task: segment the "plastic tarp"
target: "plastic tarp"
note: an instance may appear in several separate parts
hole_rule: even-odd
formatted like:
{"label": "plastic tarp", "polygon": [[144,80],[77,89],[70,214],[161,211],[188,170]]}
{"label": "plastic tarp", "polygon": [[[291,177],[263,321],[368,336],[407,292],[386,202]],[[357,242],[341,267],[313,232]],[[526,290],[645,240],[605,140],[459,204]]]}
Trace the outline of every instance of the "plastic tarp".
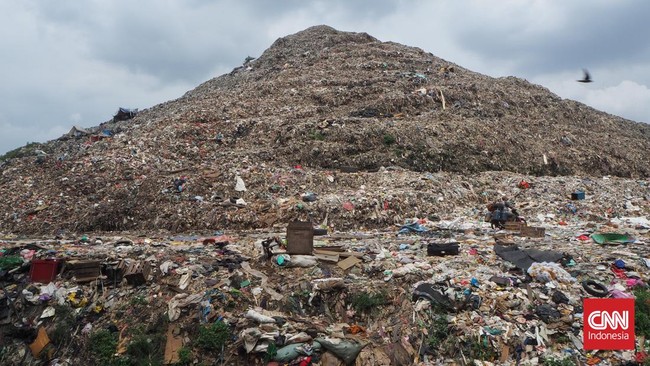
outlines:
{"label": "plastic tarp", "polygon": [[415,223],[411,223],[403,225],[400,229],[398,233],[398,234],[419,233],[429,231],[425,227],[420,224],[416,222]]}
{"label": "plastic tarp", "polygon": [[505,260],[512,263],[517,267],[525,271],[535,262],[556,262],[563,258],[563,254],[559,252],[534,249],[521,249],[515,245],[501,245],[495,244],[494,249],[495,253],[500,257]]}
{"label": "plastic tarp", "polygon": [[597,233],[591,235],[592,240],[599,244],[623,244],[632,243],[637,240],[631,236],[626,234],[612,233]]}
{"label": "plastic tarp", "polygon": [[121,121],[130,119],[136,116],[138,112],[138,109],[119,108],[117,112],[114,116],[114,120]]}

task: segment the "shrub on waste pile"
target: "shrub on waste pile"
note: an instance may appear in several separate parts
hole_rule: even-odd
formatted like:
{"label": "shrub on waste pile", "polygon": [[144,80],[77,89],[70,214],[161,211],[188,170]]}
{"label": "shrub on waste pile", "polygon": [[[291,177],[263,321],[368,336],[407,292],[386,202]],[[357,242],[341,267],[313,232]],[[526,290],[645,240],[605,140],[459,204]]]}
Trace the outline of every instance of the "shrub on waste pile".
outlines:
{"label": "shrub on waste pile", "polygon": [[179,360],[175,365],[182,366],[186,366],[191,364],[192,360],[192,353],[190,349],[186,347],[183,347],[178,350],[178,354]]}
{"label": "shrub on waste pile", "polygon": [[481,337],[481,339],[477,340],[474,338],[466,344],[466,350],[469,351],[465,354],[469,354],[470,358],[479,360],[488,361],[493,361],[498,357],[496,352],[490,343],[488,337]]}
{"label": "shrub on waste pile", "polygon": [[319,131],[312,131],[309,135],[310,138],[314,140],[321,141],[325,140],[325,135]]}
{"label": "shrub on waste pile", "polygon": [[0,156],[0,162],[8,160],[15,158],[21,158],[27,156],[32,156],[35,154],[35,150],[41,147],[42,145],[41,143],[33,142],[28,142],[26,145],[12,150]]}
{"label": "shrub on waste pile", "polygon": [[277,347],[274,343],[270,343],[267,350],[268,351],[264,354],[264,358],[263,356],[264,363],[267,363],[271,361],[277,354]]}
{"label": "shrub on waste pile", "polygon": [[650,339],[650,291],[646,288],[640,288],[634,291],[635,299],[635,331],[637,336],[644,336],[646,339]]}
{"label": "shrub on waste pile", "polygon": [[135,296],[130,300],[130,304],[133,306],[142,305],[147,305],[148,303],[147,299],[143,296]]}
{"label": "shrub on waste pile", "polygon": [[127,355],[129,360],[129,364],[134,365],[158,365],[162,364],[163,357],[162,352],[162,346],[164,338],[159,334],[148,335],[144,334],[136,334],[127,347]]}
{"label": "shrub on waste pile", "polygon": [[554,345],[555,344],[566,344],[570,342],[571,342],[571,340],[569,336],[565,334],[561,333],[559,333],[552,337]]}
{"label": "shrub on waste pile", "polygon": [[100,361],[100,364],[105,365],[111,364],[118,344],[117,336],[111,333],[107,330],[100,330],[95,332],[90,336],[89,343],[89,352],[93,355]]}
{"label": "shrub on waste pile", "polygon": [[54,328],[48,334],[52,342],[58,346],[62,346],[71,340],[73,331],[76,325],[76,320],[72,309],[66,305],[58,305],[54,305],[56,315]]}
{"label": "shrub on waste pile", "polygon": [[560,359],[550,358],[544,359],[543,364],[545,366],[576,366],[576,363],[571,359],[567,357],[568,358]]}
{"label": "shrub on waste pile", "polygon": [[449,325],[446,316],[440,315],[435,318],[433,323],[430,328],[427,340],[427,344],[431,350],[435,350],[439,348],[446,338],[447,339],[449,336]]}
{"label": "shrub on waste pile", "polygon": [[205,350],[220,352],[229,338],[230,338],[230,331],[228,325],[221,321],[219,321],[207,326],[201,326],[199,329],[199,334],[196,340],[196,345]]}
{"label": "shrub on waste pile", "polygon": [[381,292],[379,293],[373,294],[366,292],[362,292],[352,296],[351,306],[358,312],[366,313],[376,309],[378,306],[385,305],[387,302],[385,294]]}
{"label": "shrub on waste pile", "polygon": [[390,134],[384,134],[383,139],[385,145],[391,145],[395,143],[396,141],[396,137]]}

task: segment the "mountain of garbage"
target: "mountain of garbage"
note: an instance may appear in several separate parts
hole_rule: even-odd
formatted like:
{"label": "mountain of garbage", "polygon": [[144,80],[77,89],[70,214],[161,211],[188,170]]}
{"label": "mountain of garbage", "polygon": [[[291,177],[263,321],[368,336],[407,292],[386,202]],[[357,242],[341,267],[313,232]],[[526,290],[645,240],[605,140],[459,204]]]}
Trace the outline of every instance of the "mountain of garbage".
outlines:
{"label": "mountain of garbage", "polygon": [[[527,176],[611,176],[640,179],[650,175],[650,126],[607,114],[571,100],[563,100],[546,89],[515,77],[493,78],[466,69],[417,48],[380,41],[364,33],[342,32],[326,26],[317,26],[277,40],[257,60],[248,56],[242,66],[204,83],[179,98],[141,111],[127,120],[112,119],[94,128],[78,128],[57,140],[25,147],[1,163],[0,231],[30,233],[165,229],[183,231],[211,228],[262,228],[304,217],[320,222],[338,220],[339,228],[384,227],[416,211],[433,213],[454,205],[464,194],[440,200],[441,182],[464,181],[444,174],[472,175],[509,173]],[[466,181],[456,189],[474,193],[474,182]]]}

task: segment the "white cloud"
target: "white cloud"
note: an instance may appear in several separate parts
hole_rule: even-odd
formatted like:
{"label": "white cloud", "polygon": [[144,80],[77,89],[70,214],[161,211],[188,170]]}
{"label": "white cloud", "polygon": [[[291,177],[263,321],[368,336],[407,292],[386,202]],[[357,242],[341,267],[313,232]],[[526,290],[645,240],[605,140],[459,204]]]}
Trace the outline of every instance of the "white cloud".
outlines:
{"label": "white cloud", "polygon": [[647,86],[635,81],[627,80],[620,81],[620,76],[629,74],[628,68],[614,68],[610,69],[597,69],[590,72],[595,81],[589,84],[579,83],[575,80],[582,78],[582,70],[577,70],[573,73],[565,72],[554,74],[541,75],[531,81],[545,86],[562,98],[576,100],[601,111],[639,122],[650,123],[650,90]]}
{"label": "white cloud", "polygon": [[650,104],[650,90],[647,86],[639,84],[633,81],[625,80],[617,85],[600,89],[593,90],[589,90],[584,97],[584,103],[609,113],[637,121],[649,123],[648,112],[648,107]]}

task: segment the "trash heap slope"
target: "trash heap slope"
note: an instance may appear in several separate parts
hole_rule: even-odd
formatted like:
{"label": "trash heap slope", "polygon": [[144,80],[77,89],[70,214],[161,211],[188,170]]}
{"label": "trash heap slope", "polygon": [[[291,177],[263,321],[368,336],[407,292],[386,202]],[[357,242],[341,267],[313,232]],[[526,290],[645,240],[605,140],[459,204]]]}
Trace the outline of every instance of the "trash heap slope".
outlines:
{"label": "trash heap slope", "polygon": [[[112,138],[74,138],[49,142],[39,147],[49,155],[39,163],[34,155],[5,161],[1,169],[0,231],[25,232],[52,232],[58,230],[112,230],[166,228],[176,231],[210,227],[263,227],[297,217],[295,200],[308,190],[330,197],[302,210],[316,218],[339,214],[331,207],[340,206],[341,192],[358,192],[360,185],[379,188],[364,195],[345,224],[350,228],[362,225],[354,220],[367,217],[381,205],[391,208],[390,217],[413,214],[409,189],[390,192],[390,186],[407,187],[427,172],[444,172],[464,175],[503,170],[531,176],[554,175],[582,175],[644,178],[650,176],[650,126],[603,113],[576,102],[559,98],[544,88],[513,77],[497,79],[475,73],[416,48],[380,41],[364,33],[341,32],[326,26],[316,26],[278,40],[258,58],[201,85],[179,98],[142,111],[132,120],[104,123],[94,130],[113,130]],[[335,176],[341,167],[375,172],[379,167],[391,167],[389,172],[370,173],[351,179]],[[438,195],[432,194],[419,200],[417,209],[425,213],[436,206]],[[172,180],[182,175],[189,177],[185,191],[173,193]],[[239,193],[233,190],[237,174],[245,180],[248,191]],[[242,208],[228,205],[229,198],[241,197],[249,204]],[[390,219],[363,225],[390,225]]]}
{"label": "trash heap slope", "polygon": [[[561,99],[544,88],[513,77],[496,79],[470,71],[418,49],[393,43],[383,43],[365,34],[340,32],[328,27],[315,27],[277,41],[259,58],[227,75],[209,81],[186,95],[181,104],[203,105],[206,110],[198,119],[218,124],[230,121],[220,129],[237,128],[251,133],[240,140],[244,147],[257,144],[273,150],[273,157],[324,168],[351,165],[361,168],[395,164],[414,171],[445,171],[472,173],[489,170],[505,170],[523,173],[561,175],[582,174],[630,176],[650,174],[646,153],[650,143],[650,127],[603,113],[573,101]],[[205,105],[206,99],[217,102],[211,107]]]}

